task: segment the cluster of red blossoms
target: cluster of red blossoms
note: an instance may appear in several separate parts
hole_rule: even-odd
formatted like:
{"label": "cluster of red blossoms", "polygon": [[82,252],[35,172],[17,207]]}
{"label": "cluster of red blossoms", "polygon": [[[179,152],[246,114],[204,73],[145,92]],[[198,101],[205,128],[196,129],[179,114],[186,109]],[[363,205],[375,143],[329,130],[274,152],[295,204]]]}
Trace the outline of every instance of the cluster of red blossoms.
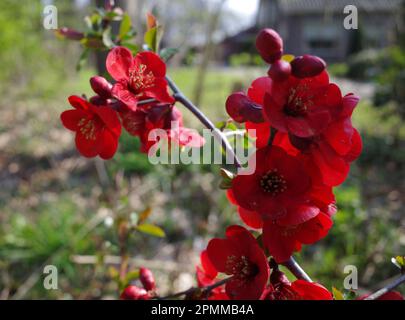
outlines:
{"label": "cluster of red blossoms", "polygon": [[156,286],[154,277],[152,272],[148,268],[141,267],[139,270],[139,279],[143,287],[143,288],[131,284],[124,289],[121,294],[120,297],[121,300],[149,300],[156,295]]}
{"label": "cluster of red blossoms", "polygon": [[[226,106],[227,112],[236,122],[245,124],[246,129],[255,129],[257,150],[248,163],[254,168],[253,174],[241,172],[233,178],[227,194],[230,202],[236,205],[241,218],[246,225],[255,229],[262,229],[263,246],[278,264],[288,260],[295,251],[299,251],[303,244],[312,244],[326,236],[332,225],[332,216],[336,211],[333,188],[345,180],[349,171],[350,163],[360,155],[362,144],[359,132],[352,126],[351,115],[359,99],[352,94],[342,95],[338,86],[330,82],[325,63],[322,59],[308,55],[287,59],[283,55],[283,40],[274,30],[264,29],[259,34],[255,44],[263,59],[271,65],[267,76],[254,80],[247,92],[235,92],[227,99]],[[198,271],[199,282],[215,281],[217,271],[232,276],[225,286],[226,295],[232,299],[332,299],[331,294],[320,285],[300,280],[291,283],[277,269],[273,269],[271,277],[266,255],[253,236],[245,229],[239,226],[231,226],[226,233],[226,239],[214,239],[209,242],[207,250],[202,256],[202,267]],[[213,294],[222,295],[222,291]]]}
{"label": "cluster of red blossoms", "polygon": [[116,81],[113,85],[101,76],[91,77],[90,82],[91,86],[96,95],[87,100],[77,96],[69,96],[69,102],[76,109],[64,111],[61,115],[61,121],[66,128],[76,132],[76,147],[81,154],[86,157],[100,156],[103,160],[112,158],[117,149],[122,125],[130,135],[139,137],[141,142],[141,151],[147,153],[151,147],[162,135],[153,135],[153,129],[164,130],[170,143],[176,143],[182,146],[193,146],[200,147],[203,143],[203,139],[190,130],[184,127],[181,112],[174,106],[175,100],[169,93],[166,78],[166,65],[156,53],[145,51],[133,56],[129,49],[122,47],[116,47],[109,52],[106,62],[106,68],[111,77]]}

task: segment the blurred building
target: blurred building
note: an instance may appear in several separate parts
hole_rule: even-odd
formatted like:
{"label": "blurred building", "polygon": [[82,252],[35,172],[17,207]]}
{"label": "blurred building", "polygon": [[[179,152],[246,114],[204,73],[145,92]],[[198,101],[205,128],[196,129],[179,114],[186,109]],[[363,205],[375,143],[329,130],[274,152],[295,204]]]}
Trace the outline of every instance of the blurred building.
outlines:
{"label": "blurred building", "polygon": [[[225,39],[222,43],[222,53],[225,58],[231,54],[246,51],[251,51],[257,31],[264,27],[270,27],[275,29],[284,37],[285,51],[297,55],[308,53],[321,56],[328,61],[342,61],[349,55],[364,48],[381,48],[395,42],[395,33],[397,22],[397,14],[401,5],[401,0],[261,0],[259,6],[255,25],[248,29]],[[354,5],[358,12],[358,29],[345,30],[343,23],[344,19],[347,15],[343,12],[346,5]]]}

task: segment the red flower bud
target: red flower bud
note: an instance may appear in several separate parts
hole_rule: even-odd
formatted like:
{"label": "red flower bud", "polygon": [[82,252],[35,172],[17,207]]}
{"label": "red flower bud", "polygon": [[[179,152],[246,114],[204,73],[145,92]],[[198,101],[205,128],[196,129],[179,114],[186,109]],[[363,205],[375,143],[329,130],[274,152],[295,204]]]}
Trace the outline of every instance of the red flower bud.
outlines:
{"label": "red flower bud", "polygon": [[142,267],[140,269],[140,280],[142,284],[147,291],[150,291],[155,289],[155,281],[154,277],[152,273],[149,269]]}
{"label": "red flower bud", "polygon": [[320,58],[316,56],[308,55],[299,56],[294,59],[291,63],[292,73],[296,78],[302,78],[313,77],[321,73],[326,67],[325,61]]}
{"label": "red flower bud", "polygon": [[105,0],[105,4],[104,7],[106,11],[110,11],[114,8],[115,4],[115,0]]}
{"label": "red flower bud", "polygon": [[262,29],[259,33],[256,39],[256,47],[264,61],[268,63],[272,63],[281,58],[283,51],[283,40],[277,32],[272,29]]}
{"label": "red flower bud", "polygon": [[150,298],[150,296],[145,289],[141,288],[138,287],[133,285],[130,285],[124,289],[120,296],[120,299],[125,300],[149,300]]}
{"label": "red flower bud", "polygon": [[101,98],[107,99],[111,97],[112,84],[110,83],[104,78],[100,76],[95,76],[90,79],[90,84],[94,92],[98,94]]}
{"label": "red flower bud", "polygon": [[248,121],[256,123],[260,123],[264,121],[262,111],[262,107],[254,102],[247,96],[242,92],[238,92],[231,94],[228,98],[226,102],[226,109],[228,114],[237,122],[242,123]]}
{"label": "red flower bud", "polygon": [[287,80],[291,73],[291,64],[283,60],[278,60],[272,64],[268,72],[269,77],[273,80],[276,81],[282,81]]}
{"label": "red flower bud", "polygon": [[59,29],[55,32],[59,35],[65,38],[72,40],[81,40],[84,36],[85,35],[81,32],[65,27]]}
{"label": "red flower bud", "polygon": [[280,285],[281,284],[286,285],[290,285],[291,284],[285,274],[277,269],[273,269],[273,270],[271,273],[270,279],[270,283],[274,286]]}

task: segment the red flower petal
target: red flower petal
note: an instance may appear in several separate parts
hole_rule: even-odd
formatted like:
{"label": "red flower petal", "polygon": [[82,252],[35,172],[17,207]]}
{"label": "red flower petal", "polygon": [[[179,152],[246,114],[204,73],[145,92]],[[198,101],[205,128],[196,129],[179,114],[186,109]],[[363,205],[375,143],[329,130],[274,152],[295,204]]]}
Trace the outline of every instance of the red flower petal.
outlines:
{"label": "red flower petal", "polygon": [[117,149],[118,145],[118,137],[114,135],[110,130],[104,129],[100,135],[100,143],[99,156],[103,159],[108,160],[106,159],[111,159],[114,155]]}
{"label": "red flower petal", "polygon": [[60,117],[62,124],[68,129],[73,131],[77,131],[79,122],[82,118],[86,118],[87,114],[83,111],[79,109],[74,109],[76,110],[67,110],[62,113]]}
{"label": "red flower petal", "polygon": [[107,57],[106,62],[106,68],[109,73],[116,81],[127,80],[129,79],[129,71],[133,64],[133,58],[132,54],[130,50],[124,47],[116,47],[110,51]]}

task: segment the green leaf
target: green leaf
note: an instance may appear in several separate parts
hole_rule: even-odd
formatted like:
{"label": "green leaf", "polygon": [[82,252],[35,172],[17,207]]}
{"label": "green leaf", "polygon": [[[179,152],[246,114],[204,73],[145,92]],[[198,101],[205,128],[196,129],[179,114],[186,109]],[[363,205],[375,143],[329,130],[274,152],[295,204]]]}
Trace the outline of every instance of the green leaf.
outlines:
{"label": "green leaf", "polygon": [[124,281],[126,286],[131,282],[139,278],[139,270],[135,270],[128,272],[125,277]]}
{"label": "green leaf", "polygon": [[334,287],[332,287],[333,296],[335,300],[345,300],[344,297],[343,293],[341,291]]}
{"label": "green leaf", "polygon": [[131,29],[131,19],[129,15],[125,13],[120,24],[120,27],[118,37],[119,39],[123,39],[123,38]]}
{"label": "green leaf", "polygon": [[89,49],[85,48],[87,49],[84,49],[80,56],[78,61],[76,65],[76,70],[79,71],[82,69],[87,61],[89,54]]}
{"label": "green leaf", "polygon": [[144,223],[146,224],[141,224],[137,226],[136,227],[137,230],[141,232],[152,236],[159,237],[165,237],[165,232],[159,227],[155,225],[151,224],[148,224]]}
{"label": "green leaf", "polygon": [[152,28],[147,31],[146,32],[144,36],[144,41],[151,51],[156,52],[158,52],[159,48],[159,44],[163,33],[163,30],[161,26],[157,26],[153,28]]}
{"label": "green leaf", "polygon": [[114,42],[112,41],[111,34],[111,28],[106,28],[108,29],[105,29],[102,35],[102,39],[103,43],[107,48],[111,48],[114,47]]}
{"label": "green leaf", "polygon": [[355,300],[356,296],[356,293],[354,291],[350,290],[348,291],[346,291],[344,295],[344,299],[347,300]]}
{"label": "green leaf", "polygon": [[170,60],[179,50],[176,48],[165,48],[160,51],[160,57],[166,62]]}
{"label": "green leaf", "polygon": [[139,52],[139,48],[136,44],[124,42],[122,42],[121,45],[131,50],[132,54],[135,55]]}

